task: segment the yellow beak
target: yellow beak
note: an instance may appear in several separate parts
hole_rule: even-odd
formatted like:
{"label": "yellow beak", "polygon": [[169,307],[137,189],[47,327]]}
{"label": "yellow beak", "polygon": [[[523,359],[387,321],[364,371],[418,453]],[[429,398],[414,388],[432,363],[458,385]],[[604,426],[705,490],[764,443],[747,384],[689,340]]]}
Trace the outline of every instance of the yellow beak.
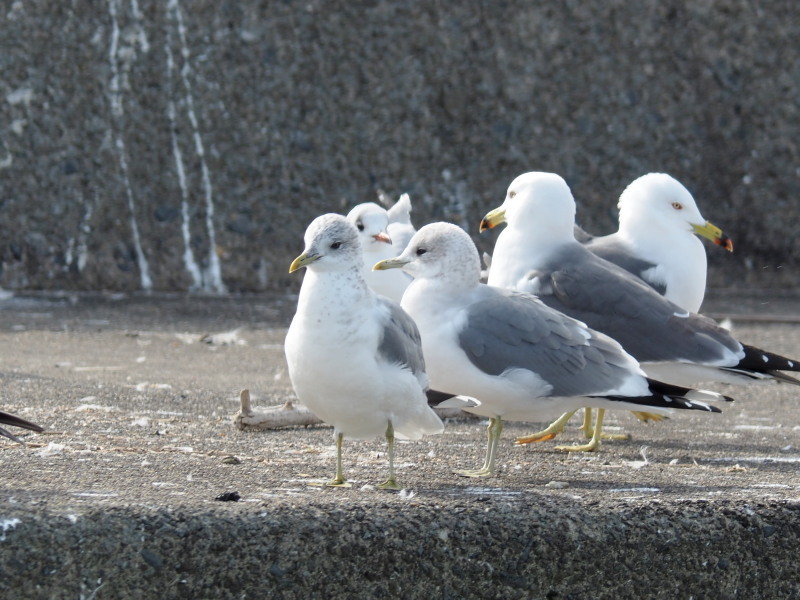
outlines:
{"label": "yellow beak", "polygon": [[372,270],[375,271],[386,270],[394,268],[401,268],[410,261],[400,259],[396,257],[380,261],[373,266]]}
{"label": "yellow beak", "polygon": [[486,214],[480,222],[479,231],[482,232],[487,229],[491,229],[498,225],[505,223],[505,215],[506,211],[501,207],[493,210]]}
{"label": "yellow beak", "polygon": [[314,262],[320,258],[320,255],[316,254],[309,254],[303,253],[293,260],[289,268],[289,273],[292,273],[299,269],[308,265]]}
{"label": "yellow beak", "polygon": [[692,224],[693,233],[706,238],[730,252],[733,252],[733,244],[729,237],[719,228],[707,221],[704,225],[700,225]]}

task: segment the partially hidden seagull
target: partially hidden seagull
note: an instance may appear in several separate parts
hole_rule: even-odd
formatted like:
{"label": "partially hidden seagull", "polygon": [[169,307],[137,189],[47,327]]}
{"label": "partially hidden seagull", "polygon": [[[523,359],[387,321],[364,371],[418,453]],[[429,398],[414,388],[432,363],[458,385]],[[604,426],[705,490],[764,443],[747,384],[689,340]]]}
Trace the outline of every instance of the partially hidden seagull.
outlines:
{"label": "partially hidden seagull", "polygon": [[[0,424],[8,425],[26,429],[39,433],[45,431],[42,427],[12,414],[0,410]],[[18,443],[23,444],[25,443],[4,428],[0,427],[0,435]]]}
{"label": "partially hidden seagull", "polygon": [[411,219],[410,214],[412,211],[412,207],[409,194],[405,193],[398,198],[397,202],[387,208],[388,222],[387,231],[392,240],[392,244],[395,250],[395,256],[400,254],[405,248],[416,231]]}
{"label": "partially hidden seagull", "polygon": [[[354,206],[345,218],[357,228],[362,251],[362,274],[368,286],[374,291],[399,303],[405,290],[411,282],[411,278],[402,272],[384,273],[377,273],[372,270],[372,266],[377,262],[383,259],[397,256],[405,246],[398,246],[406,234],[404,225],[396,222],[395,236],[400,240],[398,244],[390,234],[391,228],[388,211],[372,201]],[[401,217],[403,213],[399,210]]]}
{"label": "partially hidden seagull", "polygon": [[639,363],[650,377],[678,385],[691,386],[699,382],[717,381],[731,383],[744,383],[768,380],[800,384],[798,380],[780,371],[800,371],[800,362],[740,342],[712,320],[685,310],[661,296],[648,285],[618,266],[601,259],[575,240],[574,233],[575,202],[569,188],[562,178],[555,174],[532,172],[518,176],[510,185],[502,205],[485,216],[481,224],[481,230],[508,223],[496,240],[489,280],[490,285],[534,293],[546,304],[577,319],[617,340]]}
{"label": "partially hidden seagull", "polygon": [[593,253],[621,267],[642,279],[666,298],[689,312],[699,312],[705,294],[707,273],[707,260],[704,246],[697,236],[705,237],[728,251],[733,251],[733,245],[729,237],[718,227],[705,219],[701,214],[691,193],[676,179],[665,173],[648,173],[631,182],[619,197],[619,230],[609,235],[589,238],[584,245]]}
{"label": "partially hidden seagull", "polygon": [[394,438],[418,439],[424,434],[441,433],[443,423],[428,405],[425,393],[428,383],[418,330],[410,317],[394,302],[374,293],[367,285],[362,274],[362,257],[357,229],[341,215],[328,214],[316,218],[306,230],[304,251],[291,263],[290,272],[306,267],[295,314],[285,339],[285,350],[290,378],[298,398],[322,420],[333,426],[337,452],[335,478],[327,485],[346,486],[342,465],[342,439],[370,439],[385,433],[388,445],[389,475],[387,481],[379,486],[384,489],[398,489],[394,469]]}
{"label": "partially hidden seagull", "polygon": [[478,399],[481,405],[464,410],[490,418],[489,437],[484,465],[478,469],[457,472],[467,476],[488,476],[494,473],[495,457],[504,419],[536,421],[558,414],[566,409],[592,406],[602,409],[616,407],[634,409],[643,407],[663,414],[674,408],[720,411],[705,402],[725,398],[719,394],[669,385],[647,379],[635,360],[615,341],[546,306],[532,295],[480,284],[480,259],[474,243],[462,229],[449,223],[433,223],[420,228],[401,255],[375,264],[377,270],[401,268],[415,278],[402,300],[402,306],[418,325],[432,387]]}
{"label": "partially hidden seagull", "polygon": [[[704,237],[729,251],[733,252],[733,245],[729,237],[718,227],[705,219],[701,214],[691,193],[676,179],[666,173],[648,173],[632,181],[621,194],[618,202],[619,216],[619,230],[607,236],[591,236],[575,224],[574,229],[575,238],[595,254],[621,267],[641,279],[666,298],[689,312],[699,312],[705,294],[707,274],[707,259],[705,249],[698,236]],[[520,443],[550,439],[555,430],[560,431],[571,415],[564,415],[558,421],[546,429],[544,435],[535,434],[518,439]],[[582,429],[588,437],[593,433],[591,425],[591,409],[587,409]],[[637,418],[650,421],[652,415],[636,412]],[[628,435],[605,435],[604,437],[628,439]]]}

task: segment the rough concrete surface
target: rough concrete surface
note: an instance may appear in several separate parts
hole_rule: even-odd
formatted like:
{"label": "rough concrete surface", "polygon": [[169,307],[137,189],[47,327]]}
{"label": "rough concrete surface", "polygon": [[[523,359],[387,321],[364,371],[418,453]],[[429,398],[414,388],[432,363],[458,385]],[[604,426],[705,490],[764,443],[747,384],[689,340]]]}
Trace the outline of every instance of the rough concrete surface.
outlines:
{"label": "rough concrete surface", "polygon": [[563,174],[577,195],[580,222],[592,233],[614,230],[617,198],[629,181],[649,171],[666,171],[692,190],[705,217],[723,228],[736,243],[736,254],[710,253],[712,284],[796,287],[800,249],[800,183],[797,141],[800,137],[800,5],[797,1],[663,0],[588,2],[578,0],[467,2],[328,1],[106,0],[98,2],[4,1],[0,5],[0,282],[5,289],[279,291],[297,286],[284,267],[299,251],[302,232],[313,217],[374,199],[377,187],[393,196],[410,193],[416,225],[446,218],[476,232],[480,217],[500,202],[510,181],[525,170],[548,170]]}
{"label": "rough concrete surface", "polygon": [[[609,414],[610,431],[631,433],[628,441],[606,441],[598,454],[569,455],[555,451],[551,443],[514,448],[510,441],[542,424],[509,423],[503,434],[497,477],[476,480],[457,477],[450,470],[477,466],[483,456],[486,422],[471,418],[449,421],[444,434],[398,445],[400,493],[377,490],[387,468],[383,441],[345,443],[344,464],[351,489],[321,487],[334,473],[334,447],[330,428],[319,426],[253,433],[237,431],[232,424],[240,388],[248,387],[257,406],[273,405],[292,398],[281,345],[295,303],[292,297],[193,298],[184,296],[70,295],[20,295],[0,303],[0,371],[4,408],[46,427],[45,434],[23,433],[25,448],[0,439],[0,596],[4,598],[453,598],[792,598],[800,596],[800,406],[800,388],[793,386],[719,387],[738,400],[721,414],[680,414],[662,424],[641,424],[625,413]],[[746,342],[800,357],[797,295],[769,296],[720,292],[707,302],[705,311],[719,317],[734,315],[735,333]],[[577,419],[557,441],[568,443],[580,440]],[[224,502],[215,498],[235,490],[241,500]],[[767,313],[771,322],[754,322]]]}

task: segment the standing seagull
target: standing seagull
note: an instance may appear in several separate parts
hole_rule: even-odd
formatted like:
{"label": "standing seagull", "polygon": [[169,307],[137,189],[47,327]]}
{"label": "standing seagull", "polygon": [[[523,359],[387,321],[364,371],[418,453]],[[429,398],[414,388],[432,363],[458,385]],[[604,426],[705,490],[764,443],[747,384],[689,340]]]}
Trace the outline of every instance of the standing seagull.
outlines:
{"label": "standing seagull", "polygon": [[480,283],[480,261],[476,247],[467,234],[456,225],[435,222],[420,229],[400,256],[377,263],[375,269],[401,268],[415,278],[403,298],[402,307],[413,317],[419,328],[432,386],[478,399],[480,406],[465,410],[490,418],[486,461],[481,469],[458,472],[464,476],[492,476],[503,420],[542,420],[566,409],[587,406],[636,409],[643,406],[663,414],[671,408],[693,409],[720,412],[703,401],[724,398],[719,394],[671,386],[647,379],[635,360],[613,340],[546,306],[532,295],[491,287]]}
{"label": "standing seagull", "polygon": [[369,439],[385,433],[388,445],[389,477],[380,487],[384,489],[399,489],[394,472],[394,437],[418,439],[424,434],[441,433],[443,423],[428,405],[425,394],[428,384],[418,331],[412,319],[395,303],[372,292],[362,277],[362,259],[357,229],[342,216],[328,214],[315,218],[306,231],[304,252],[291,263],[290,273],[304,267],[308,268],[299,293],[297,310],[286,337],[285,350],[290,378],[296,394],[319,418],[333,426],[337,450],[336,476],[328,485],[345,487],[341,456],[343,439]]}
{"label": "standing seagull", "polygon": [[596,256],[574,239],[575,203],[567,184],[556,174],[532,172],[518,176],[510,185],[503,205],[485,215],[480,230],[504,223],[508,225],[497,238],[489,280],[490,285],[534,293],[546,304],[616,339],[640,364],[648,375],[662,381],[689,386],[701,381],[720,381],[732,383],[772,380],[800,383],[779,371],[800,371],[800,362],[740,343],[711,319],[686,311],[667,300],[638,278],[617,266]]}
{"label": "standing seagull", "polygon": [[[397,256],[405,246],[400,247],[396,246],[394,238],[390,237],[389,230],[391,226],[389,222],[389,213],[376,203],[369,202],[356,205],[345,218],[357,228],[363,260],[363,267],[362,274],[368,286],[374,291],[399,303],[405,290],[411,282],[411,278],[402,272],[384,273],[377,273],[372,270],[372,266],[377,262],[383,259]],[[405,235],[402,226],[395,232],[399,235]]]}
{"label": "standing seagull", "polygon": [[[0,424],[8,425],[22,428],[34,431],[40,433],[44,431],[42,427],[19,417],[12,414],[0,411]],[[18,443],[24,444],[24,442],[0,426],[0,435]]]}
{"label": "standing seagull", "polygon": [[642,279],[666,298],[689,312],[698,312],[702,303],[706,287],[707,263],[705,248],[697,236],[703,236],[729,251],[733,251],[733,243],[720,229],[703,218],[690,192],[679,182],[669,175],[661,173],[649,173],[633,181],[622,193],[619,200],[619,230],[607,236],[593,237],[584,245],[595,254],[621,267]]}
{"label": "standing seagull", "polygon": [[[648,173],[631,182],[619,197],[619,230],[613,234],[599,237],[590,236],[575,225],[575,237],[596,255],[617,265],[641,279],[667,299],[689,312],[698,312],[702,303],[706,287],[707,263],[705,248],[697,236],[705,237],[729,251],[733,250],[732,242],[719,228],[703,218],[691,193],[679,182],[669,175],[661,173]],[[561,430],[572,414],[566,414],[544,431],[516,440],[520,443],[550,439]],[[592,435],[591,409],[587,409],[583,429],[587,436]],[[649,420],[652,416],[645,413],[635,413],[638,418]],[[625,439],[629,436],[623,434],[609,437]]]}

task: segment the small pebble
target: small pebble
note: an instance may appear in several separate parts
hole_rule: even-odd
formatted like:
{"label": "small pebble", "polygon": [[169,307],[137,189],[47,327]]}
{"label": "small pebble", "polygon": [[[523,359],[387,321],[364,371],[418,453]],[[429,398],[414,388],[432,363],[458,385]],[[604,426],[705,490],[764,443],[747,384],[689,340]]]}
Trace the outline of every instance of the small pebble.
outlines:
{"label": "small pebble", "polygon": [[544,485],[548,488],[560,489],[564,489],[569,487],[569,483],[564,481],[551,481]]}
{"label": "small pebble", "polygon": [[218,495],[214,500],[225,502],[238,502],[241,498],[240,494],[236,491],[231,491]]}

